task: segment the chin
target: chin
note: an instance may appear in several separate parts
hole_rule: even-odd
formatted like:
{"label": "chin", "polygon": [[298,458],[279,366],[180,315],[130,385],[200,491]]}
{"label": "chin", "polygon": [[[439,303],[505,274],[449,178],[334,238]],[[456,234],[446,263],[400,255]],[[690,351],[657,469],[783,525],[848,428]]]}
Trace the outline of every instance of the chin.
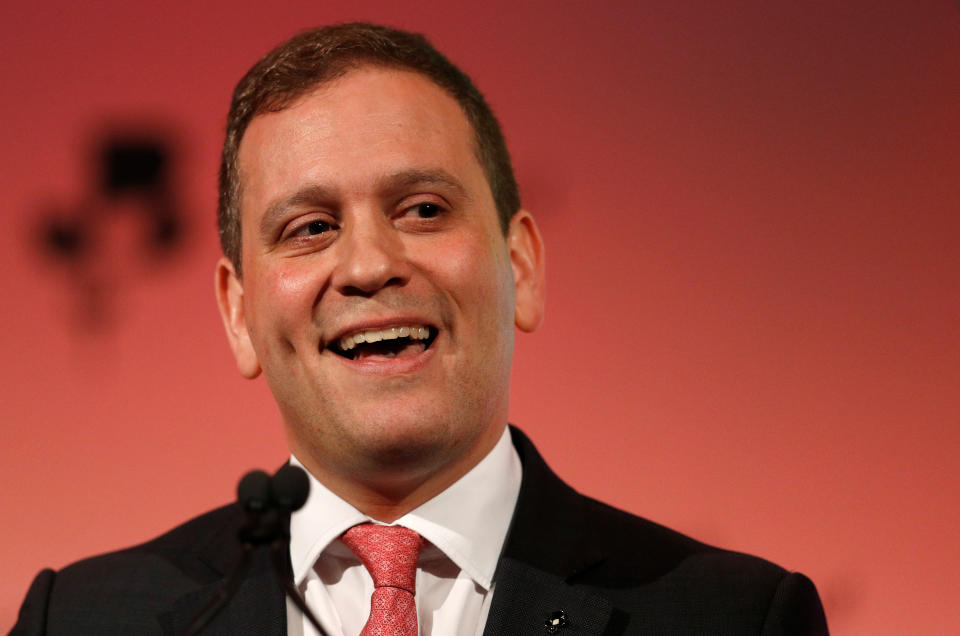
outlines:
{"label": "chin", "polygon": [[448,415],[418,415],[411,416],[394,416],[387,418],[365,419],[364,424],[354,429],[354,442],[357,453],[383,463],[424,462],[432,456],[450,454],[457,446],[465,445],[472,436],[460,426],[452,425],[453,419]]}
{"label": "chin", "polygon": [[457,399],[452,399],[448,391],[440,395],[435,392],[418,394],[409,390],[403,395],[381,393],[376,400],[366,395],[343,408],[332,410],[321,401],[296,405],[284,414],[291,448],[299,449],[298,457],[305,452],[317,463],[336,473],[357,476],[381,471],[399,473],[434,471],[457,462],[467,455],[488,444],[493,422],[503,425],[506,409],[484,400],[479,400],[476,392],[457,391]]}

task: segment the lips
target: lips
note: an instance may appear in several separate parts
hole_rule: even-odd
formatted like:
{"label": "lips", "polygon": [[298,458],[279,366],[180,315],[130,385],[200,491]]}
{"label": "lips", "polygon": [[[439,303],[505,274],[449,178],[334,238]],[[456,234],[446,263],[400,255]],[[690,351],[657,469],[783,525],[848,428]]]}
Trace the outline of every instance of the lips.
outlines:
{"label": "lips", "polygon": [[333,341],[329,347],[332,352],[345,359],[361,362],[384,362],[396,359],[412,359],[429,349],[438,334],[437,328],[424,324],[410,323],[353,330]]}

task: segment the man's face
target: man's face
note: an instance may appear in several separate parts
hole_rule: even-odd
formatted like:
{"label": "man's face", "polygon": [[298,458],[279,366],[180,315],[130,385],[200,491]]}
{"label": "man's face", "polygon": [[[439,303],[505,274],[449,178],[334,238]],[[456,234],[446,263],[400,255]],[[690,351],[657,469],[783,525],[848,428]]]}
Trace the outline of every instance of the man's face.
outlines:
{"label": "man's face", "polygon": [[530,215],[518,213],[506,238],[500,229],[490,188],[474,151],[473,132],[458,103],[428,79],[412,72],[363,67],[303,97],[285,110],[253,118],[238,152],[242,193],[242,281],[224,259],[217,270],[220,304],[241,373],[252,378],[262,370],[282,411],[291,449],[319,476],[362,481],[393,474],[404,479],[426,475],[461,462],[467,469],[493,446],[506,420],[514,324],[530,330],[539,322],[542,303],[542,269],[539,237]]}

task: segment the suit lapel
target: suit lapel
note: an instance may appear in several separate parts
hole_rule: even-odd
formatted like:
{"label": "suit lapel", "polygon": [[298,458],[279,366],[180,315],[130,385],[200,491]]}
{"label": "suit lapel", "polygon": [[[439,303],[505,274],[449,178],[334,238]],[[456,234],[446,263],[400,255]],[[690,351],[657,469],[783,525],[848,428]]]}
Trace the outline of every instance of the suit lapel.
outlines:
{"label": "suit lapel", "polygon": [[[235,595],[202,632],[202,636],[282,636],[286,634],[286,622],[284,597],[271,572],[263,570],[248,575]],[[195,615],[219,592],[223,581],[218,581],[180,597],[173,605],[170,611],[161,617],[161,623],[169,636],[183,635]]]}
{"label": "suit lapel", "polygon": [[[268,550],[260,547],[254,554],[251,565],[241,582],[236,594],[218,613],[209,625],[201,631],[202,636],[286,636],[286,607],[284,594],[271,568]],[[158,618],[167,636],[181,636],[194,618],[219,592],[241,559],[241,548],[237,533],[243,516],[238,514],[211,533],[207,540],[197,545],[195,557],[209,569],[198,586],[176,599],[167,611],[160,614]],[[208,576],[210,571],[214,573],[213,577]]]}
{"label": "suit lapel", "polygon": [[564,611],[568,623],[556,633],[562,636],[602,635],[615,609],[608,599],[575,585],[576,576],[603,561],[605,557],[599,538],[586,536],[590,524],[582,504],[583,498],[561,481],[549,468],[523,433],[511,426],[512,437],[523,465],[523,476],[517,505],[495,578],[495,590],[484,636],[515,636],[548,634],[545,622],[555,612]]}
{"label": "suit lapel", "polygon": [[525,563],[511,559],[501,559],[498,568],[496,586],[492,604],[483,636],[542,636],[547,633],[546,620],[561,610],[566,618],[565,626],[557,632],[561,636],[595,636],[603,633],[613,610],[612,603],[601,596],[583,591],[561,579]]}

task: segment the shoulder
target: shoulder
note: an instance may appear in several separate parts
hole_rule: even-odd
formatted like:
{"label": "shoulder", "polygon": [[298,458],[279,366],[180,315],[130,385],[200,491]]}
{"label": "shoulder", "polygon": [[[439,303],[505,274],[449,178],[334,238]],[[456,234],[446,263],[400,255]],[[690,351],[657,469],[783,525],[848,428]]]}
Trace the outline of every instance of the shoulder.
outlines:
{"label": "shoulder", "polygon": [[138,633],[150,633],[147,626],[155,626],[155,616],[181,595],[218,579],[220,562],[231,559],[230,551],[238,550],[238,542],[232,538],[242,521],[242,513],[234,504],[202,514],[147,542],[124,549],[80,560],[57,571],[45,569],[36,577],[23,604],[14,634],[45,633],[29,628],[42,622],[51,633],[98,633],[115,633],[114,626],[125,625]]}
{"label": "shoulder", "polygon": [[218,543],[237,531],[242,521],[242,512],[234,505],[228,505],[205,513],[179,525],[157,537],[135,546],[81,560],[62,569],[57,576],[58,582],[75,578],[94,576],[107,578],[124,578],[128,575],[142,577],[146,571],[180,572],[185,576],[202,576],[203,567],[198,567],[195,563],[208,563],[210,550],[215,554],[224,547]]}
{"label": "shoulder", "polygon": [[526,436],[515,427],[511,432],[523,466],[522,484],[507,547],[545,565],[556,561],[559,571],[569,565],[570,559],[557,559],[556,555],[574,552],[587,555],[574,559],[580,562],[574,570],[584,577],[587,573],[587,562],[606,561],[604,571],[617,583],[650,581],[673,572],[708,570],[716,576],[742,571],[754,578],[775,580],[787,573],[782,568],[763,559],[711,546],[664,526],[581,494],[568,485],[552,471]]}
{"label": "shoulder", "polygon": [[616,508],[576,492],[552,472],[529,441],[515,429],[513,439],[524,465],[523,484],[504,556],[610,601],[624,622],[625,633],[726,633],[815,634],[826,633],[825,619],[815,587],[809,579],[762,558],[709,545],[657,523]]}
{"label": "shoulder", "polygon": [[702,591],[713,588],[727,590],[736,595],[751,589],[773,590],[790,572],[772,562],[755,556],[709,545],[665,526],[576,493],[579,509],[577,523],[580,527],[582,545],[596,545],[594,552],[600,556],[591,566],[583,568],[576,577],[582,582],[589,580],[620,588],[642,586],[658,583],[672,586],[695,587]]}

